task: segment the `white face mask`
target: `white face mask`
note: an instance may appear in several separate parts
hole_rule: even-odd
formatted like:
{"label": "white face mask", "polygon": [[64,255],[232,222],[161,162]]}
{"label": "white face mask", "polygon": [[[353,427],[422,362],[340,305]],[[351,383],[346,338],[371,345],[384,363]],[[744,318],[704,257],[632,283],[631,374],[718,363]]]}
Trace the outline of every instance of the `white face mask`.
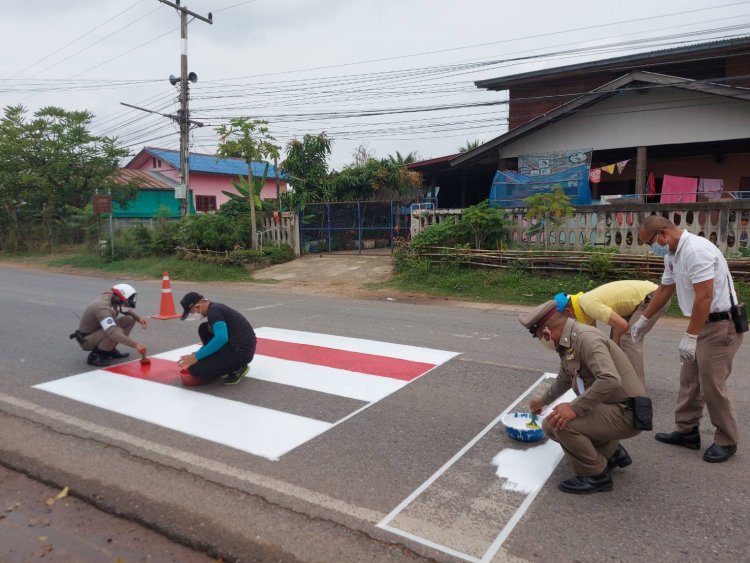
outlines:
{"label": "white face mask", "polygon": [[187,320],[194,321],[199,321],[202,319],[202,315],[199,313],[192,313],[188,315]]}
{"label": "white face mask", "polygon": [[557,346],[551,337],[551,333],[548,329],[544,329],[542,335],[539,339],[540,342],[544,347],[553,351],[557,351]]}

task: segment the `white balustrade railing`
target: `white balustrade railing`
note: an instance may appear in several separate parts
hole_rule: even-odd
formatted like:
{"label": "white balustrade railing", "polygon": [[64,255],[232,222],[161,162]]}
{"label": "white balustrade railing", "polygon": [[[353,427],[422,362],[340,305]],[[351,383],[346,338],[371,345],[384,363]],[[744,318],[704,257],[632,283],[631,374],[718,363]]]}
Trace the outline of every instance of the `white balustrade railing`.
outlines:
{"label": "white balustrade railing", "polygon": [[[649,248],[638,239],[638,229],[641,219],[653,214],[662,215],[678,226],[712,241],[726,254],[737,253],[740,248],[750,248],[750,200],[723,200],[714,202],[661,204],[615,204],[577,207],[573,216],[569,218],[547,235],[546,248],[562,250],[582,249],[586,245],[597,247],[617,247],[621,253],[646,254]],[[512,224],[510,236],[512,244],[533,249],[545,249],[544,234],[530,234],[530,228],[538,222],[524,218],[526,208],[507,208]],[[412,213],[411,232],[413,236],[428,226],[439,223],[447,218],[460,216],[462,209],[438,209],[434,210],[416,210]]]}

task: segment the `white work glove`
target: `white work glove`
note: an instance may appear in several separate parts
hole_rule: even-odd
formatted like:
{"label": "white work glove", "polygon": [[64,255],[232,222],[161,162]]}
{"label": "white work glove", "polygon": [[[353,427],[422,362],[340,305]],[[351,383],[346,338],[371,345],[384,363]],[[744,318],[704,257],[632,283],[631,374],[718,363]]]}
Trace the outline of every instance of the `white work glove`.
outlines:
{"label": "white work glove", "polygon": [[649,319],[642,315],[632,326],[630,330],[631,337],[634,342],[640,342],[644,336],[640,333],[645,329]]}
{"label": "white work glove", "polygon": [[695,360],[697,341],[698,336],[685,332],[679,344],[679,351],[681,362],[687,362]]}

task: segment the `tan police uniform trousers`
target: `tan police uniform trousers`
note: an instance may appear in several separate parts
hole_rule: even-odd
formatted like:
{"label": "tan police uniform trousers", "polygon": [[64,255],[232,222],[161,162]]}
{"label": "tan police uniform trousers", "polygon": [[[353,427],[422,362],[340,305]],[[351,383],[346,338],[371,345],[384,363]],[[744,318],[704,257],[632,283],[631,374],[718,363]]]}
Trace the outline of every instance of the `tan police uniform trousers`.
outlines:
{"label": "tan police uniform trousers", "polygon": [[555,430],[545,417],[542,426],[546,435],[561,445],[576,475],[581,476],[597,475],[605,471],[608,459],[613,455],[619,444],[619,440],[635,436],[641,432],[634,428],[632,411],[621,404],[600,403],[584,416],[576,418],[567,424],[564,429]]}
{"label": "tan police uniform trousers", "polygon": [[642,315],[648,305],[650,300],[644,300],[631,315],[628,319],[628,328],[620,339],[619,345],[630,361],[640,381],[645,385],[645,370],[643,356],[643,350],[644,338],[657,322],[669,308],[671,302],[671,298],[661,309],[648,320],[646,325],[640,334],[641,339],[637,342],[632,339],[630,332],[631,327]]}
{"label": "tan police uniform trousers", "polygon": [[698,336],[695,361],[683,362],[680,373],[680,386],[675,414],[676,428],[678,432],[689,432],[694,427],[699,425],[705,403],[712,423],[716,428],[714,442],[721,446],[736,445],[739,441],[739,430],[732,401],[728,393],[726,382],[731,372],[733,359],[743,340],[743,334],[737,334],[732,320],[722,320],[705,324]]}
{"label": "tan police uniform trousers", "polygon": [[[85,351],[91,351],[97,348],[104,352],[110,352],[119,344],[114,340],[108,337],[106,332],[101,328],[95,332],[89,334],[81,345],[81,348]],[[136,322],[132,316],[126,315],[120,315],[115,320],[115,324],[124,332],[126,336],[129,336]]]}

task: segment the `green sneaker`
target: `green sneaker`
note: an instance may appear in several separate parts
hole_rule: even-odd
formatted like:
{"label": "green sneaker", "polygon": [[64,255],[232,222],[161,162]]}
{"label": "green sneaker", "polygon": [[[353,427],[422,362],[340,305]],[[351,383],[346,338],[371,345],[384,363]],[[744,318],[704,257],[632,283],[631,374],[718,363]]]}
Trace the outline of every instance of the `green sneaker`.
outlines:
{"label": "green sneaker", "polygon": [[242,381],[242,380],[249,371],[249,364],[240,368],[229,374],[223,376],[223,385],[235,385]]}

